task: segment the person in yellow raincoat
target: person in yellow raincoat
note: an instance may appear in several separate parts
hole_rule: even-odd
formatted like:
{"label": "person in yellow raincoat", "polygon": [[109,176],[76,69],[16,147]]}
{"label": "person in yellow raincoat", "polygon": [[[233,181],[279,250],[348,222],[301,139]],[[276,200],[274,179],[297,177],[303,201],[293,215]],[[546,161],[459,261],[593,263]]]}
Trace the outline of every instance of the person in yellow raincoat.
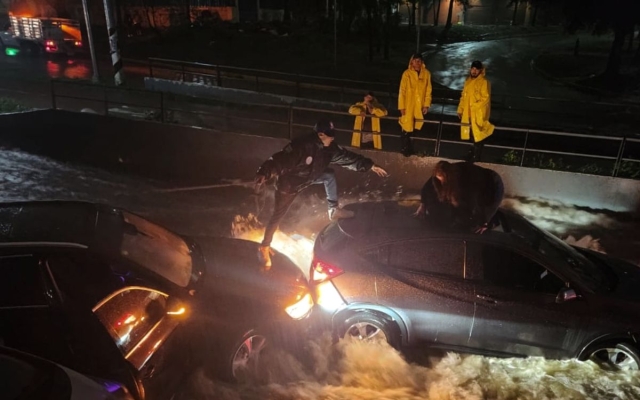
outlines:
{"label": "person in yellow raincoat", "polygon": [[383,117],[387,115],[387,111],[385,107],[377,101],[372,92],[369,92],[364,96],[364,100],[353,105],[349,109],[349,113],[356,116],[354,124],[354,133],[353,131],[351,146],[356,147],[382,149],[382,142],[380,133],[380,122],[379,117]]}
{"label": "person in yellow raincoat", "polygon": [[432,97],[431,74],[424,64],[421,53],[416,53],[411,56],[408,68],[403,72],[401,80],[398,98],[398,109],[402,115],[399,122],[402,128],[402,153],[406,156],[412,155],[413,151],[410,135],[415,129],[420,130],[423,124],[422,120],[427,113],[432,101]]}
{"label": "person in yellow raincoat", "polygon": [[486,79],[484,65],[479,61],[474,61],[471,66],[469,75],[465,82],[458,108],[457,113],[463,125],[461,127],[461,139],[466,141],[471,139],[474,144],[474,149],[470,152],[468,161],[480,161],[484,143],[483,141],[493,134],[495,126],[489,123],[491,103],[490,82]]}

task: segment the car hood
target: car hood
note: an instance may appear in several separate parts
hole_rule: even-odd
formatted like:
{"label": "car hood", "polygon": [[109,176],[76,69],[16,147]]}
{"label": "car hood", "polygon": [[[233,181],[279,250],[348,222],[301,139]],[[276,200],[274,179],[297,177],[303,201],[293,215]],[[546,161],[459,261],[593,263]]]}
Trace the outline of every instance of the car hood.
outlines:
{"label": "car hood", "polygon": [[276,251],[272,258],[272,268],[268,271],[264,271],[257,257],[259,243],[239,239],[225,238],[196,238],[206,261],[206,277],[201,292],[201,296],[227,296],[244,300],[253,300],[262,304],[275,304],[279,306],[288,305],[301,294],[309,292],[308,283],[302,271],[286,256]]}

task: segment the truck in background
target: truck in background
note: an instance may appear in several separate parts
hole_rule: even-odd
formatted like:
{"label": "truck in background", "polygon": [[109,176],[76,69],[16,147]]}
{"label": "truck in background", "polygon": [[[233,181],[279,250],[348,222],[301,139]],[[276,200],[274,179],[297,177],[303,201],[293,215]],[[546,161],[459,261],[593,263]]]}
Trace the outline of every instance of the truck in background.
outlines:
{"label": "truck in background", "polygon": [[17,42],[20,46],[21,50],[36,54],[44,53],[49,54],[64,54],[72,56],[82,51],[83,47],[82,36],[79,22],[75,20],[61,18],[21,16],[10,13],[11,30]]}

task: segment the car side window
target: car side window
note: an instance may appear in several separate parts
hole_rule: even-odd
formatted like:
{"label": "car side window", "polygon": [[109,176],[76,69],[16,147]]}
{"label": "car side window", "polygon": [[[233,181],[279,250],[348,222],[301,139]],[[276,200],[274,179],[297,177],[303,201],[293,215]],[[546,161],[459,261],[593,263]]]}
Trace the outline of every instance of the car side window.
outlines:
{"label": "car side window", "polygon": [[464,242],[455,240],[437,239],[420,239],[418,240],[407,240],[390,243],[365,250],[361,255],[368,260],[383,266],[394,268],[462,278],[464,277]]}
{"label": "car side window", "polygon": [[41,268],[36,257],[30,256],[14,256],[0,257],[0,308],[22,307],[33,306],[48,306],[48,301],[44,284]]}
{"label": "car side window", "polygon": [[94,312],[112,337],[116,344],[125,356],[145,337],[166,314],[166,307],[167,295],[154,290],[137,287],[130,287],[113,293],[94,307]]}
{"label": "car side window", "polygon": [[557,294],[561,288],[565,286],[563,281],[543,266],[531,259],[514,251],[496,246],[490,245],[482,245],[480,248],[480,255],[483,275],[482,280],[502,287],[530,291],[552,294]]}

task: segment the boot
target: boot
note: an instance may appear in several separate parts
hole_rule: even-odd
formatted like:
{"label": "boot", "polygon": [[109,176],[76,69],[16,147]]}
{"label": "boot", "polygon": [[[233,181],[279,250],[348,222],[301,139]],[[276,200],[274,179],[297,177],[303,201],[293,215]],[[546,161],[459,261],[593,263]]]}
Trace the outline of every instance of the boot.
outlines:
{"label": "boot", "polygon": [[402,132],[402,145],[401,152],[405,157],[409,157],[410,156],[414,153],[411,139],[410,135],[411,134],[406,132]]}
{"label": "boot", "polygon": [[337,208],[330,208],[328,212],[329,218],[330,220],[334,221],[340,219],[344,219],[353,218],[355,214],[351,211],[335,207]]}

